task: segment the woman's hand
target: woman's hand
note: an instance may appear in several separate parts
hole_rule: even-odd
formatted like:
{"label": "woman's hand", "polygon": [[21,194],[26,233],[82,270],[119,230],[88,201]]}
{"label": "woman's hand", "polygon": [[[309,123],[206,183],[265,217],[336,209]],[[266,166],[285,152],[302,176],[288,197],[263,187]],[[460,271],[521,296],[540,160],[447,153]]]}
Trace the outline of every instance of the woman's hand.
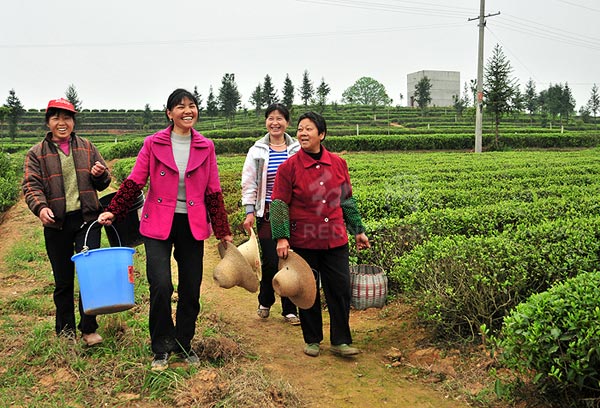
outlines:
{"label": "woman's hand", "polygon": [[105,225],[110,226],[114,220],[114,214],[110,212],[104,212],[99,215],[97,220],[101,225]]}
{"label": "woman's hand", "polygon": [[289,243],[288,239],[284,238],[281,238],[277,240],[276,252],[277,251],[278,256],[283,259],[287,259],[290,246]]}
{"label": "woman's hand", "polygon": [[254,213],[248,213],[243,223],[243,227],[245,231],[249,234],[250,234],[255,222],[255,217]]}
{"label": "woman's hand", "polygon": [[232,235],[229,235],[222,237],[220,240],[223,245],[224,248],[227,248],[227,244],[229,243],[233,243],[233,237]]}
{"label": "woman's hand", "polygon": [[106,171],[106,167],[101,163],[98,161],[96,161],[94,165],[91,169],[91,173],[94,177],[98,177],[102,175]]}
{"label": "woman's hand", "polygon": [[55,223],[54,215],[52,210],[48,207],[44,207],[40,212],[39,214],[39,218],[41,221],[43,225],[47,225]]}
{"label": "woman's hand", "polygon": [[356,246],[357,250],[360,250],[370,248],[370,244],[368,238],[365,233],[360,233],[355,236]]}

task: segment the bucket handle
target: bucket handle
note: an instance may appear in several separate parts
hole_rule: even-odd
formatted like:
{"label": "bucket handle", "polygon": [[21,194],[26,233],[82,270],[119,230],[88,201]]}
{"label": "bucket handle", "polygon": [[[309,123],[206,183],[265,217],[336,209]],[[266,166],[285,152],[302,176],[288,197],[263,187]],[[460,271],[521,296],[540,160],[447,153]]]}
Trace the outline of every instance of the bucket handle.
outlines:
{"label": "bucket handle", "polygon": [[[90,249],[87,245],[87,241],[88,235],[93,225],[97,223],[99,221],[95,220],[89,225],[84,238],[84,244],[81,252],[84,253],[86,252]],[[120,247],[122,246],[121,242],[120,237],[116,228],[111,224],[110,226],[112,227],[117,237],[119,243],[119,247]]]}

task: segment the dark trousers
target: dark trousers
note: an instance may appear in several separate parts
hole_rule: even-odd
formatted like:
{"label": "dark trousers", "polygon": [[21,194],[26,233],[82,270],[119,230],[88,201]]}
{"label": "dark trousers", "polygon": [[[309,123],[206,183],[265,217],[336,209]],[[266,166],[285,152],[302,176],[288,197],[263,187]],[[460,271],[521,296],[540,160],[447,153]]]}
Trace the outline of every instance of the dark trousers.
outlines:
{"label": "dark trousers", "polygon": [[[200,288],[202,280],[203,270],[204,241],[195,240],[190,229],[187,214],[175,214],[169,237],[165,240],[158,240],[145,237],[144,241],[147,261],[146,266],[150,292],[149,328],[150,332],[152,349],[153,353],[184,352],[189,352],[196,327],[196,322],[200,309]],[[171,253],[173,248],[178,271],[178,298],[176,310],[176,321],[173,323],[171,303],[174,289],[172,281],[171,262]]]}
{"label": "dark trousers", "polygon": [[[57,334],[75,334],[74,289],[75,266],[71,258],[75,253],[80,252],[84,245],[85,236],[90,224],[84,222],[80,210],[66,215],[62,230],[44,227],[45,246],[52,269],[55,283],[53,297],[56,308],[56,314],[55,329]],[[80,322],[77,327],[81,332],[86,334],[95,332],[98,327],[95,316],[84,313],[80,294],[79,303]],[[86,245],[91,249],[99,248],[100,244],[101,225],[96,223],[92,226],[87,237]]]}
{"label": "dark trousers", "polygon": [[325,250],[315,250],[295,248],[296,253],[306,260],[315,274],[317,289],[316,303],[309,309],[301,309],[299,314],[305,343],[320,343],[323,339],[323,324],[321,303],[319,293],[319,279],[323,289],[330,317],[330,341],[332,345],[351,344],[352,340],[349,324],[349,320],[351,293],[349,266],[349,251],[348,245]]}
{"label": "dark trousers", "polygon": [[[261,217],[257,219],[257,227],[259,237],[259,241],[261,249],[262,277],[260,283],[260,288],[258,298],[259,304],[266,307],[271,307],[275,302],[275,294],[272,283],[273,278],[280,268],[278,266],[279,258],[276,251],[276,243],[271,237],[271,231],[270,222]],[[287,297],[281,297],[282,311],[282,315],[285,316],[291,314],[297,315],[298,311],[296,305]]]}

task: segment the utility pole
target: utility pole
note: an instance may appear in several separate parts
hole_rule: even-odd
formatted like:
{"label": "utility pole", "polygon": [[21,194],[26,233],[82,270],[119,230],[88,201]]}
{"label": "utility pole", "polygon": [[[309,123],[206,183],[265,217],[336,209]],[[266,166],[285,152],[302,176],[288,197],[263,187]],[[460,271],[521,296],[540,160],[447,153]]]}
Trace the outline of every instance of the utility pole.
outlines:
{"label": "utility pole", "polygon": [[483,53],[484,47],[484,30],[486,22],[484,18],[501,14],[499,13],[485,15],[485,0],[480,0],[480,15],[476,18],[467,19],[469,21],[478,20],[479,33],[478,52],[477,81],[476,88],[477,92],[476,99],[476,115],[475,138],[475,153],[482,153],[482,127],[483,105],[483,71],[484,57]]}

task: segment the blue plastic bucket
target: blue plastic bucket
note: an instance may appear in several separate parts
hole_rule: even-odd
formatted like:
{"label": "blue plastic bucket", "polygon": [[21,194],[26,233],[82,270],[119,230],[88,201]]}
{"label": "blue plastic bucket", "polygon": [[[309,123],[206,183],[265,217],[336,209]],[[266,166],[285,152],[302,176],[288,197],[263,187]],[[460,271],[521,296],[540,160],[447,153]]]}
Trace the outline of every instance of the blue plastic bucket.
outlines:
{"label": "blue plastic bucket", "polygon": [[134,249],[127,247],[113,247],[89,250],[85,249],[71,258],[75,264],[83,306],[84,312],[90,315],[108,314],[123,311],[131,308],[135,305],[134,300],[134,280],[133,257]]}

